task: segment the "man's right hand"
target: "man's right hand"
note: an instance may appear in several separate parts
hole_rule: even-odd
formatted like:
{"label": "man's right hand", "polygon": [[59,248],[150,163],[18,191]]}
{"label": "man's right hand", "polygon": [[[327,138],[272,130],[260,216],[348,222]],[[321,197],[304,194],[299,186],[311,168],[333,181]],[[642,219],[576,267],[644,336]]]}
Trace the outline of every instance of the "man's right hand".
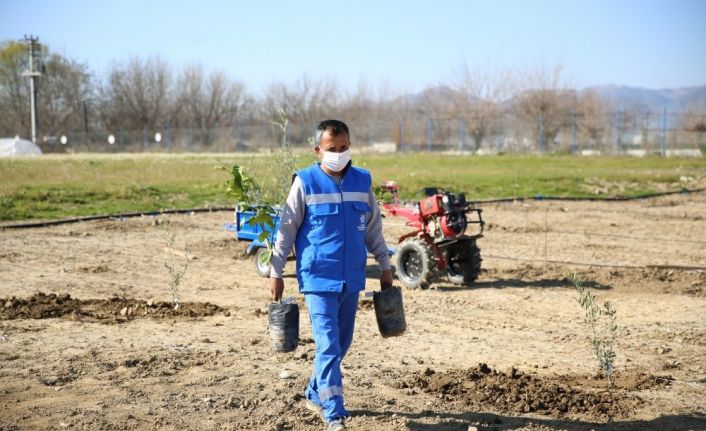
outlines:
{"label": "man's right hand", "polygon": [[283,279],[271,277],[269,282],[270,286],[270,290],[274,301],[278,301],[281,300],[284,288],[284,284]]}

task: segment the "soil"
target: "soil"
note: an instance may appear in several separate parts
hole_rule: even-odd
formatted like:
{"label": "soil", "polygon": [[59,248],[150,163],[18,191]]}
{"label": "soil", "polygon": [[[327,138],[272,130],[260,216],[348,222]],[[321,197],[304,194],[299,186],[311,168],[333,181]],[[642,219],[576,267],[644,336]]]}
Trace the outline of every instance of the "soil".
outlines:
{"label": "soil", "polygon": [[109,299],[80,300],[73,298],[68,294],[47,294],[40,292],[26,299],[11,298],[5,299],[0,298],[0,320],[62,318],[73,320],[101,322],[108,324],[127,322],[134,319],[147,317],[153,319],[176,318],[192,318],[208,316],[212,316],[218,312],[222,312],[227,316],[231,313],[216,305],[208,303],[174,303],[147,301],[115,296]]}
{"label": "soil", "polygon": [[[532,202],[485,205],[483,216],[488,222],[485,236],[478,241],[484,261],[481,275],[473,286],[457,286],[440,279],[427,290],[403,290],[408,331],[401,337],[383,338],[379,335],[371,299],[361,295],[354,345],[343,363],[346,404],[352,415],[348,429],[369,430],[706,430],[706,194],[693,194],[630,202]],[[302,392],[311,371],[314,349],[303,299],[297,292],[293,261],[286,266],[285,295],[294,295],[302,310],[299,345],[292,354],[273,351],[267,331],[268,288],[256,274],[253,259],[245,255],[246,243],[236,241],[223,227],[233,216],[223,212],[101,221],[26,230],[0,230],[0,430],[93,429],[323,430],[321,419],[302,407]],[[574,271],[600,302],[610,301],[616,310],[618,328],[612,387],[603,376],[593,353],[578,296],[567,279]],[[181,305],[175,310],[167,268],[173,256],[177,265],[190,262],[178,290]],[[391,246],[407,230],[401,218],[385,218],[385,236]],[[379,289],[377,266],[369,260],[367,291]],[[165,232],[177,235],[172,250],[166,247]]]}

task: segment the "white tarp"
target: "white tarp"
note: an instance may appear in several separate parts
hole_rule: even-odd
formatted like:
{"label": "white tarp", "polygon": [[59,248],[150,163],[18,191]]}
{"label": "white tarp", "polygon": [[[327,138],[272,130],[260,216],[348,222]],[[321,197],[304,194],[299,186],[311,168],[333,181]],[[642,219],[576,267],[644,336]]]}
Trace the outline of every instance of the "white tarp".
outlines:
{"label": "white tarp", "polygon": [[0,138],[0,157],[27,156],[43,155],[41,149],[36,145],[30,141],[22,139],[15,137],[17,138]]}

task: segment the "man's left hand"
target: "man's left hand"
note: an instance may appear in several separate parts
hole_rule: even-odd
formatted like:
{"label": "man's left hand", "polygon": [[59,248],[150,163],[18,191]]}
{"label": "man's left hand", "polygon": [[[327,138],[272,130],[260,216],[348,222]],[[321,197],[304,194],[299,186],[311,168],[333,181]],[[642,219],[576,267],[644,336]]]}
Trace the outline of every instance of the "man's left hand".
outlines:
{"label": "man's left hand", "polygon": [[380,278],[380,284],[381,288],[383,288],[388,287],[393,285],[393,280],[392,271],[390,270],[384,270]]}

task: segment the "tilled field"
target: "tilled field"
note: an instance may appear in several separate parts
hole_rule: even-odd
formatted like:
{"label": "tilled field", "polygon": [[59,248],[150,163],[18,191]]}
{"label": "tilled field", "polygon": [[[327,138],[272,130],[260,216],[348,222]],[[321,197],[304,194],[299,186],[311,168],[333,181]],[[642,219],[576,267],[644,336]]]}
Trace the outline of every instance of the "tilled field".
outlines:
{"label": "tilled field", "polygon": [[[482,275],[473,287],[458,287],[441,280],[428,290],[403,292],[409,330],[404,336],[387,340],[379,337],[370,300],[362,298],[353,347],[344,363],[346,402],[353,415],[349,428],[364,430],[592,430],[635,429],[668,430],[706,429],[706,229],[706,195],[698,194],[620,203],[527,202],[485,206],[486,236],[479,241],[484,259]],[[292,262],[288,266],[285,294],[295,295],[302,309],[300,347],[293,353],[273,353],[267,334],[268,290],[239,244],[222,228],[233,216],[224,212],[184,216],[103,221],[26,230],[0,230],[0,430],[29,429],[195,429],[322,430],[320,419],[303,408],[301,393],[310,373],[314,347],[302,298],[297,294]],[[609,299],[617,310],[618,336],[613,388],[599,374],[575,291],[567,279],[575,271],[601,302]],[[177,263],[188,257],[189,267],[179,289],[182,304],[174,312],[166,262],[170,259],[166,233],[176,234],[174,250]],[[385,219],[386,238],[391,245],[406,230],[401,219]],[[378,289],[377,268],[370,260],[368,290]]]}

